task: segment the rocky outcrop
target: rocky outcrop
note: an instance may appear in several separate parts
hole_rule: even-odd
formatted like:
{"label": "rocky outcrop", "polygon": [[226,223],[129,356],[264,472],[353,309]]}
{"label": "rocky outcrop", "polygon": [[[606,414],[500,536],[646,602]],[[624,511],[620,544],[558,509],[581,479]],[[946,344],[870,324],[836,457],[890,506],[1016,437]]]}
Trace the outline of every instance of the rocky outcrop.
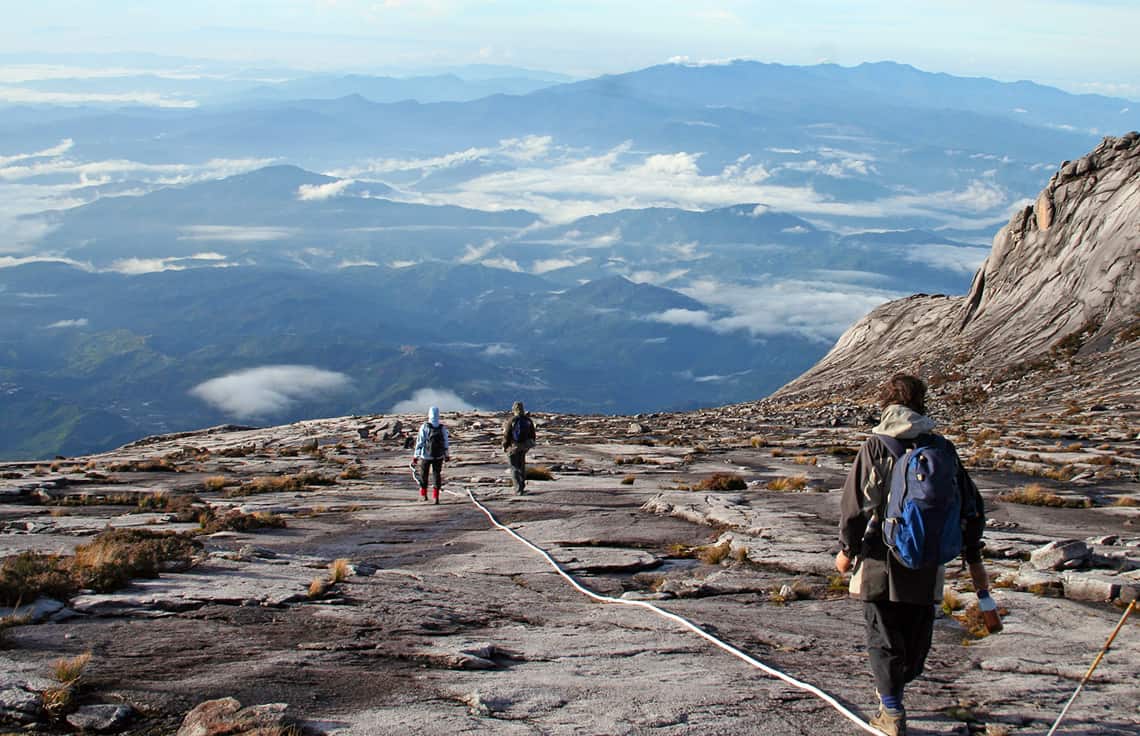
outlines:
{"label": "rocky outcrop", "polygon": [[285,718],[286,704],[280,703],[243,707],[240,702],[233,698],[222,698],[201,703],[188,713],[178,731],[176,736],[202,736],[229,735],[266,736],[285,732],[289,724]]}
{"label": "rocky outcrop", "polygon": [[[848,330],[817,365],[773,396],[780,401],[803,399],[825,388],[863,396],[890,370],[916,370],[937,384],[957,383],[964,377],[981,377],[979,386],[1032,376],[1042,388],[1059,377],[1095,374],[1095,381],[1074,381],[1074,389],[1093,383],[1101,393],[1132,388],[1140,382],[1140,275],[1137,271],[1137,254],[1140,250],[1140,134],[1133,132],[1118,138],[1106,138],[1095,150],[1077,161],[1065,162],[1032,204],[1019,211],[995,237],[991,253],[977,273],[965,297],[920,294],[880,306]],[[973,399],[985,399],[975,389]]]}

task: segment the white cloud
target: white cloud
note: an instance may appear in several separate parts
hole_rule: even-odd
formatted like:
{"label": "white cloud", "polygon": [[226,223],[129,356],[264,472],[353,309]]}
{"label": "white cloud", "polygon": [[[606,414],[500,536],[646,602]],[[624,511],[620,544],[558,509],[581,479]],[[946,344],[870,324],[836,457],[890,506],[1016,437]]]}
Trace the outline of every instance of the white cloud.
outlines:
{"label": "white cloud", "polygon": [[48,329],[76,328],[88,326],[89,322],[87,318],[79,318],[77,319],[61,320],[50,324],[45,327]]}
{"label": "white cloud", "polygon": [[[426,416],[427,409],[432,406],[436,406],[443,412],[479,411],[478,408],[464,400],[452,391],[446,389],[430,388],[423,388],[415,391],[410,398],[396,403],[388,412],[394,414],[422,413]],[[446,424],[446,416],[443,420]]]}
{"label": "white cloud", "polygon": [[337,265],[337,269],[342,269],[358,267],[378,267],[380,263],[369,260],[354,260],[346,259],[341,261]]}
{"label": "white cloud", "polygon": [[507,344],[495,343],[488,346],[481,351],[483,356],[490,358],[509,356],[514,355],[518,353],[517,349],[513,346]]}
{"label": "white cloud", "polygon": [[82,186],[111,183],[118,176],[142,177],[151,183],[162,184],[181,184],[208,179],[215,179],[241,173],[270,164],[275,159],[213,159],[197,164],[165,163],[157,164],[146,163],[125,159],[113,159],[97,161],[81,161],[58,156],[48,160],[26,165],[14,165],[0,166],[0,180],[13,181],[46,176],[74,175]]}
{"label": "white cloud", "polygon": [[226,226],[196,225],[183,228],[178,240],[204,241],[249,242],[274,241],[291,238],[299,231],[295,228],[264,226]]}
{"label": "white cloud", "polygon": [[0,268],[7,268],[32,263],[61,263],[73,266],[88,271],[93,270],[91,264],[63,257],[44,254],[42,255],[36,255],[19,257],[11,256],[0,256]]}
{"label": "white cloud", "polygon": [[388,267],[395,269],[403,269],[416,266],[420,262],[411,260],[397,260],[389,262]]}
{"label": "white cloud", "polygon": [[475,263],[487,256],[497,245],[496,241],[488,239],[481,245],[477,246],[469,244],[465,247],[465,251],[458,261],[461,263]]}
{"label": "white cloud", "polygon": [[532,268],[532,272],[536,274],[541,274],[582,265],[592,260],[590,257],[576,257],[574,258],[564,258],[542,259],[535,262]]}
{"label": "white cloud", "polygon": [[204,252],[185,257],[145,258],[127,258],[114,261],[107,270],[122,273],[128,275],[139,275],[167,271],[179,271],[195,267],[197,261],[205,261],[204,267],[220,268],[236,266],[236,264],[226,262],[226,257],[220,254],[211,252]]}
{"label": "white cloud", "polygon": [[672,325],[678,325],[698,327],[708,327],[712,322],[712,316],[707,310],[693,310],[676,308],[648,316],[650,320]]}
{"label": "white cloud", "polygon": [[500,141],[500,151],[508,157],[521,161],[532,161],[547,156],[551,151],[553,140],[552,136],[543,136],[530,135],[520,138],[513,138]]}
{"label": "white cloud", "polygon": [[635,283],[645,283],[658,285],[667,283],[683,277],[689,273],[689,269],[675,269],[667,272],[661,272],[650,270],[637,270],[625,274],[627,278]]}
{"label": "white cloud", "polygon": [[358,177],[398,172],[428,172],[451,168],[478,161],[499,159],[516,163],[531,163],[548,156],[552,152],[553,140],[551,136],[529,135],[517,138],[501,139],[496,146],[472,147],[464,150],[437,156],[415,159],[370,159],[358,165],[332,171],[329,175],[341,177]]}
{"label": "white cloud", "polygon": [[707,327],[719,332],[743,330],[755,335],[791,333],[830,343],[849,326],[872,309],[899,295],[887,291],[845,283],[822,281],[787,280],[756,284],[737,284],[702,279],[679,291],[703,303],[729,311],[731,316],[712,319]]}
{"label": "white cloud", "polygon": [[39,151],[8,156],[0,156],[0,168],[19,161],[37,158],[54,158],[62,155],[71,149],[74,145],[73,139],[67,138],[61,140],[59,144]]}
{"label": "white cloud", "polygon": [[303,201],[317,201],[326,200],[341,195],[348,187],[354,183],[354,179],[340,179],[335,181],[322,184],[308,184],[300,185],[297,192],[297,199]]}
{"label": "white cloud", "polygon": [[285,411],[299,402],[317,399],[345,390],[352,383],[348,375],[303,365],[269,365],[233,373],[201,383],[190,391],[192,395],[233,416],[247,418],[276,414]]}
{"label": "white cloud", "polygon": [[958,246],[943,244],[927,244],[900,250],[900,255],[906,260],[925,264],[933,267],[965,274],[972,274],[976,272],[992,249],[987,247]]}
{"label": "white cloud", "polygon": [[480,264],[489,268],[493,268],[515,272],[523,271],[517,261],[503,257],[483,259]]}
{"label": "white cloud", "polygon": [[139,91],[120,93],[107,93],[44,91],[15,86],[0,86],[0,101],[15,104],[40,104],[63,105],[98,104],[130,104],[164,108],[197,108],[199,103],[195,100],[183,97],[172,97],[153,92]]}
{"label": "white cloud", "polygon": [[129,275],[138,275],[168,271],[180,271],[186,269],[186,265],[176,262],[180,259],[160,258],[128,258],[114,261],[111,265],[109,270]]}
{"label": "white cloud", "polygon": [[[718,173],[702,174],[699,168],[700,153],[682,152],[638,156],[627,142],[604,153],[577,159],[565,158],[546,166],[524,166],[482,175],[457,184],[453,190],[419,194],[404,192],[402,198],[432,204],[456,204],[490,211],[520,207],[537,213],[550,223],[566,222],[583,216],[619,210],[663,206],[700,210],[756,201],[775,211],[821,216],[862,218],[912,215],[944,220],[964,209],[978,212],[1002,206],[1009,195],[995,183],[978,179],[968,184],[963,190],[922,193],[901,193],[870,202],[840,202],[809,187],[768,184],[771,173],[761,165],[749,165],[748,157],[742,157]],[[870,156],[824,147],[818,155],[827,159],[811,165],[844,177],[873,171]]]}

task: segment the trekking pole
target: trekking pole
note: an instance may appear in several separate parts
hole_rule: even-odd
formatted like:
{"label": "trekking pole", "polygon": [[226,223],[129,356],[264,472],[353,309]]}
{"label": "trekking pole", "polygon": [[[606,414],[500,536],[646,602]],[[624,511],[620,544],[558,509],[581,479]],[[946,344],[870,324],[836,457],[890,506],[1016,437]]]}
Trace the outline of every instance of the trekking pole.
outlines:
{"label": "trekking pole", "polygon": [[1059,725],[1066,715],[1069,709],[1109,649],[1113,641],[1124,625],[1136,604],[1134,599],[1125,610],[1119,622],[1111,633],[1103,647],[1094,660],[1074,692],[1046,736],[1053,736]]}

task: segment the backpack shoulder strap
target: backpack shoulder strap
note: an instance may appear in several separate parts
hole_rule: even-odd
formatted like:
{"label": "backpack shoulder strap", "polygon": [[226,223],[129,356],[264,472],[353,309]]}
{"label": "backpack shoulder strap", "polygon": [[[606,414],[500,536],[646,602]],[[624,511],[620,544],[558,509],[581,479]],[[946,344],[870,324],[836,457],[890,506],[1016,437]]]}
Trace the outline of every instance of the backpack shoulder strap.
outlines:
{"label": "backpack shoulder strap", "polygon": [[881,434],[873,435],[885,446],[895,460],[904,455],[908,447],[903,442],[896,438]]}

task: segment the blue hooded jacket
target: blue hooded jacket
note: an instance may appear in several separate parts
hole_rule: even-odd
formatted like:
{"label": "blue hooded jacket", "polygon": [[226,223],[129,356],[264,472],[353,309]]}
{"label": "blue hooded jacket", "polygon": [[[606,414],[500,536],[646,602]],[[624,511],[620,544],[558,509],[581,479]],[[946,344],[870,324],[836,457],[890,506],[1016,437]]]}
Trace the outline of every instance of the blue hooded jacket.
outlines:
{"label": "blue hooded jacket", "polygon": [[441,425],[440,418],[440,412],[438,408],[434,406],[429,408],[428,415],[428,421],[421,425],[416,441],[414,453],[414,457],[425,459],[438,459],[427,455],[427,440],[431,427],[436,426],[440,426],[443,434],[444,452],[443,458],[449,456],[449,435],[446,426]]}

